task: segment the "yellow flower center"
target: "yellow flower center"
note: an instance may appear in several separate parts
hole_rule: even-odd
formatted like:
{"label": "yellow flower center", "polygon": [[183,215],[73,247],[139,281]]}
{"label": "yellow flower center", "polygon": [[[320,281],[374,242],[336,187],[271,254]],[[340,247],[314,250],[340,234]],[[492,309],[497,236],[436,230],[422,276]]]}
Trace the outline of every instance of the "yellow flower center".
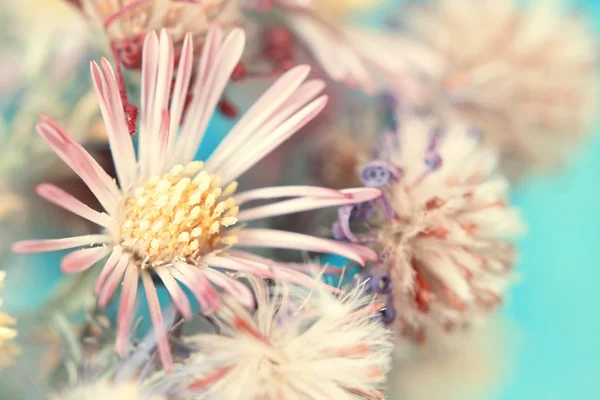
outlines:
{"label": "yellow flower center", "polygon": [[231,226],[237,222],[238,209],[233,198],[229,197],[235,190],[238,185],[234,182],[223,191],[220,187],[220,177],[201,171],[193,178],[189,176],[202,167],[202,163],[192,163],[187,166],[175,166],[170,173],[161,177],[150,178],[125,201],[124,220],[121,226],[120,235],[122,244],[140,258],[143,266],[149,266],[194,258],[208,253],[216,249],[221,244],[228,245],[235,243],[235,237],[224,236],[221,228]]}

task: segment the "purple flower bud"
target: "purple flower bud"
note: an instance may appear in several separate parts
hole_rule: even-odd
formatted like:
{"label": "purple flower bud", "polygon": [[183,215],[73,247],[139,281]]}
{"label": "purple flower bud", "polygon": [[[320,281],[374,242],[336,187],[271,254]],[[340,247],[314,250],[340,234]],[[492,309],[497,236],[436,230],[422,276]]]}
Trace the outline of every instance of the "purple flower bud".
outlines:
{"label": "purple flower bud", "polygon": [[369,282],[370,291],[381,294],[386,294],[391,292],[392,288],[392,283],[391,278],[387,275],[381,274],[377,274],[372,276]]}
{"label": "purple flower bud", "polygon": [[425,159],[425,163],[427,167],[428,167],[430,171],[434,171],[440,168],[441,164],[442,164],[442,160],[438,152],[430,152],[426,154]]}
{"label": "purple flower bud", "polygon": [[383,323],[387,325],[393,323],[396,317],[396,311],[392,304],[391,305],[391,301],[388,301],[385,308],[381,311],[381,315]]}
{"label": "purple flower bud", "polygon": [[384,165],[378,164],[370,163],[362,169],[361,174],[361,179],[364,185],[368,187],[381,187],[387,184],[390,180],[392,175],[390,171]]}

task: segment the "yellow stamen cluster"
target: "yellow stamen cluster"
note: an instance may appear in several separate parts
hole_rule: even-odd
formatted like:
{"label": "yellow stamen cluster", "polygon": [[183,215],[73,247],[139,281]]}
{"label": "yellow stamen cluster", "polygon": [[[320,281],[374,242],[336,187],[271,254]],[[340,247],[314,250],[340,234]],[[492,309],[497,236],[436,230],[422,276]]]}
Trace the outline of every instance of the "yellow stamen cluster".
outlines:
{"label": "yellow stamen cluster", "polygon": [[192,163],[185,167],[179,165],[174,167],[170,173],[162,177],[150,178],[125,201],[124,221],[121,227],[121,237],[122,245],[130,249],[148,266],[171,262],[177,259],[188,259],[211,252],[221,244],[228,245],[235,243],[235,237],[224,236],[221,227],[227,227],[236,224],[238,209],[231,195],[238,185],[234,182],[223,191],[220,187],[220,178],[201,170],[195,177],[190,178],[191,174],[201,168],[201,163]]}
{"label": "yellow stamen cluster", "polygon": [[[15,319],[4,313],[0,312],[0,368],[5,367],[11,364],[13,359],[19,352],[18,348],[13,345],[12,341],[17,335],[17,331],[9,327],[16,323]],[[2,286],[6,275],[5,271],[0,270],[0,287]],[[0,299],[0,306],[2,305],[2,301]]]}

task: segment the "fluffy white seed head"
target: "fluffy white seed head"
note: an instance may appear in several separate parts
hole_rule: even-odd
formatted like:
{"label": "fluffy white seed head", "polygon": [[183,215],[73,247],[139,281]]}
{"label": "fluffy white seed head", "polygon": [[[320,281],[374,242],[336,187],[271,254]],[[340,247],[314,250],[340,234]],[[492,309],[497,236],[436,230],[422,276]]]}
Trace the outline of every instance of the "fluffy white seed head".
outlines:
{"label": "fluffy white seed head", "polygon": [[400,334],[422,341],[429,325],[453,328],[459,325],[469,324],[499,304],[506,289],[512,281],[515,256],[511,239],[523,232],[524,227],[518,212],[507,204],[507,181],[495,173],[496,159],[493,153],[478,146],[479,140],[464,127],[456,126],[441,129],[431,122],[420,120],[402,120],[402,127],[394,134],[388,135],[380,158],[401,170],[401,177],[386,186],[384,192],[392,216],[378,216],[372,223],[371,235],[376,237],[376,245],[381,252],[381,264],[375,269],[391,278],[393,288],[389,301],[394,307],[397,314],[395,325]]}
{"label": "fluffy white seed head", "polygon": [[293,289],[279,284],[269,289],[263,282],[253,281],[257,302],[257,311],[252,314],[232,302],[215,316],[221,335],[199,335],[189,341],[197,350],[183,368],[195,372],[195,381],[192,385],[199,393],[197,398],[230,398],[256,400],[277,399],[355,399],[358,395],[368,399],[380,399],[381,387],[390,364],[391,336],[378,319],[378,309],[382,306],[363,294],[360,287],[340,298],[320,291],[311,294],[299,289]]}

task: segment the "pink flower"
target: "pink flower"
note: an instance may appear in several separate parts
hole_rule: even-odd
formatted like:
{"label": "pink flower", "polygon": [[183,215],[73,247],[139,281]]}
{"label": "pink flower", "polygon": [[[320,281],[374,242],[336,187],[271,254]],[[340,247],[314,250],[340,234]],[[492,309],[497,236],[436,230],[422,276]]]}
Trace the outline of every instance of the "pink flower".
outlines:
{"label": "pink flower", "polygon": [[125,66],[138,69],[141,65],[142,42],[148,32],[166,28],[178,50],[182,44],[186,33],[190,32],[197,46],[201,46],[212,23],[219,23],[224,30],[228,31],[241,24],[241,13],[237,1],[229,0],[130,0],[126,1],[100,0],[83,0],[80,6],[87,16],[99,26],[106,34],[112,47],[118,52]]}
{"label": "pink flower", "polygon": [[256,0],[250,3],[258,10],[266,10],[276,6],[281,10],[285,26],[293,32],[316,61],[332,79],[354,88],[371,93],[384,86],[388,89],[401,85],[406,88],[417,89],[416,77],[411,76],[415,62],[420,66],[439,65],[436,54],[426,50],[418,43],[391,33],[373,30],[352,24],[349,17],[353,13],[371,9],[382,1],[376,0],[360,0],[350,1],[328,0],[311,1],[299,0]]}
{"label": "pink flower", "polygon": [[[380,262],[372,271],[374,290],[387,300],[387,321],[393,324],[399,334],[418,341],[424,340],[429,330],[443,328],[449,330],[471,324],[485,317],[499,305],[504,294],[513,282],[513,269],[516,261],[513,240],[524,232],[525,227],[518,211],[510,205],[507,196],[509,184],[497,171],[496,155],[491,150],[480,147],[479,138],[475,133],[460,125],[439,126],[429,120],[404,118],[396,132],[385,137],[379,160],[367,165],[361,175],[369,184],[383,188],[382,210],[368,220],[368,240],[381,255]],[[361,235],[357,238],[350,233],[349,238],[358,242]]]}
{"label": "pink flower", "polygon": [[[166,369],[171,370],[172,361],[152,273],[161,279],[184,318],[192,318],[190,304],[179,284],[187,286],[194,294],[205,313],[218,309],[222,301],[211,283],[229,293],[245,306],[253,306],[254,300],[249,289],[220,269],[308,285],[314,280],[275,262],[267,263],[236,247],[272,247],[341,254],[360,263],[376,258],[373,252],[330,240],[270,229],[246,229],[241,223],[267,217],[364,201],[378,197],[381,192],[373,189],[348,189],[341,191],[307,186],[267,187],[235,194],[237,178],[315,117],[325,106],[328,97],[319,95],[324,86],[322,81],[306,80],[309,70],[307,66],[296,67],[281,77],[247,112],[205,163],[192,161],[214,110],[244,47],[245,35],[240,29],[233,29],[223,40],[221,28],[213,26],[208,33],[191,89],[193,99],[184,115],[184,105],[192,74],[193,52],[191,33],[186,36],[173,89],[174,52],[173,43],[164,29],[159,36],[150,32],[144,43],[140,126],[137,158],[129,132],[115,75],[107,59],[91,63],[91,73],[105,123],[118,179],[118,185],[75,140],[46,115],[37,126],[37,131],[61,158],[79,175],[103,206],[104,212],[93,210],[53,185],[43,184],[36,189],[41,197],[99,225],[104,231],[100,234],[45,240],[25,241],[14,244],[13,249],[17,253],[40,252],[79,248],[64,257],[61,266],[65,274],[86,270],[108,256],[95,288],[100,307],[104,307],[122,282],[123,286],[118,315],[117,351],[124,354],[134,310],[139,279],[143,282],[157,336],[160,356]],[[271,200],[293,198],[260,206],[238,210],[253,200]]]}
{"label": "pink flower", "polygon": [[511,178],[518,177],[525,172],[550,170],[563,164],[572,150],[577,148],[591,133],[597,112],[598,96],[598,71],[597,39],[582,14],[569,9],[566,2],[531,1],[524,5],[515,0],[436,0],[417,5],[405,15],[406,23],[412,27],[413,36],[438,53],[442,61],[438,74],[429,74],[425,97],[429,98],[429,107],[445,120],[467,123],[483,131],[485,144],[497,150],[501,155],[502,167]]}
{"label": "pink flower", "polygon": [[325,399],[348,400],[358,399],[383,400],[382,386],[391,363],[392,335],[380,320],[379,309],[383,306],[363,291],[364,284],[339,297],[322,290],[308,291],[279,283],[269,287],[263,282],[251,279],[258,305],[255,314],[230,301],[214,316],[213,321],[219,328],[220,334],[202,334],[186,338],[192,353],[177,372],[179,376],[190,375],[190,390],[195,391],[196,399],[237,399],[256,400],[301,399],[312,400]]}

